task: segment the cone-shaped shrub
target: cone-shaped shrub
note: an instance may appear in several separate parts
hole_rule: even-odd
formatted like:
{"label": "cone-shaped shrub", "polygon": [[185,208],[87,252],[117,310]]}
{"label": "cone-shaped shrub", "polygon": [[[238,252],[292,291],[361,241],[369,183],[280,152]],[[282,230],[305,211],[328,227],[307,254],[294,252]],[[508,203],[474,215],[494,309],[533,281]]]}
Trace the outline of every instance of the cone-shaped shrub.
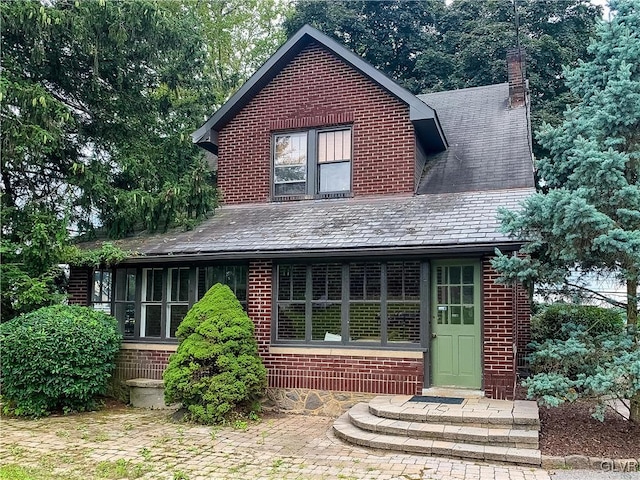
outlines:
{"label": "cone-shaped shrub", "polygon": [[177,351],[170,357],[169,364],[164,373],[165,399],[167,403],[180,402],[188,411],[188,417],[195,421],[208,424],[221,422],[237,407],[248,407],[263,395],[266,384],[266,371],[258,354],[257,342],[254,337],[254,325],[228,286],[217,283],[191,308],[178,328],[177,335],[180,341]]}
{"label": "cone-shaped shrub", "polygon": [[115,357],[120,348],[121,340],[116,321],[113,317],[88,307],[57,305],[38,309],[0,325],[0,348],[2,391],[5,412],[24,416],[41,416],[55,410],[72,411],[90,410],[96,407],[96,396],[106,392],[108,381],[115,367]]}

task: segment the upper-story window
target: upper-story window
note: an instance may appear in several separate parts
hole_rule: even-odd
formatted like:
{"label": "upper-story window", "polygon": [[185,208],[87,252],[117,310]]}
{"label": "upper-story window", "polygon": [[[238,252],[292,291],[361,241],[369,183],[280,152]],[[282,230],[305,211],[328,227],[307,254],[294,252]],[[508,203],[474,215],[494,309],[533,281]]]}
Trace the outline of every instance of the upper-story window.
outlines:
{"label": "upper-story window", "polygon": [[279,133],[274,135],[273,164],[273,198],[329,196],[336,194],[348,194],[351,190],[352,133],[351,128],[341,128],[321,130],[316,129],[300,132]]}

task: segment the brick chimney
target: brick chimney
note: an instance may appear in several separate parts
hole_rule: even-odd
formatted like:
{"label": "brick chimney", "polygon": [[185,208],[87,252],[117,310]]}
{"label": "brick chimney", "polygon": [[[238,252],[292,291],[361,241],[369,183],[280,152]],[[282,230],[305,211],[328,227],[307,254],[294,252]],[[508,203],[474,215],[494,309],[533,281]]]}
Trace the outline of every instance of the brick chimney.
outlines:
{"label": "brick chimney", "polygon": [[507,49],[507,62],[509,89],[509,106],[512,108],[523,106],[526,102],[526,90],[525,53],[523,47]]}

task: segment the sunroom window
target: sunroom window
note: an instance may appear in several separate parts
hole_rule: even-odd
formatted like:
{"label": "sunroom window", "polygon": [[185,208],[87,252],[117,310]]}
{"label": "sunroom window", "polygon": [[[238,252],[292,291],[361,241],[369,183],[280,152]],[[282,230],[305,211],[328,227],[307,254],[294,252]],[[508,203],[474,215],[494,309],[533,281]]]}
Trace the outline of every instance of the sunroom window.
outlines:
{"label": "sunroom window", "polygon": [[236,295],[241,304],[246,308],[247,292],[247,265],[216,265],[199,267],[141,268],[96,269],[93,273],[90,300],[93,307],[112,314],[118,321],[124,338],[129,340],[152,341],[174,341],[177,328],[191,307],[215,283],[227,284]]}
{"label": "sunroom window", "polygon": [[276,281],[276,325],[274,342],[286,343],[311,343],[330,342],[358,346],[384,346],[395,344],[420,345],[421,329],[421,263],[416,261],[390,262],[317,263],[311,264],[281,264],[277,266]]}

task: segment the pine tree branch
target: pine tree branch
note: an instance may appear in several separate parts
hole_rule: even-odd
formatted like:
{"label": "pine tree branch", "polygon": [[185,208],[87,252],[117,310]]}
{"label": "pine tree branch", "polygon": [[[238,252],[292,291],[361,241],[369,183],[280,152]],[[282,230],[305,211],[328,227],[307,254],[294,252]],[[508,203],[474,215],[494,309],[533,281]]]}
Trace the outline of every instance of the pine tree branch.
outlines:
{"label": "pine tree branch", "polygon": [[626,308],[626,304],[615,300],[605,295],[586,287],[566,281],[565,280],[565,285],[569,287],[577,289],[584,292],[588,292],[591,295],[605,301],[611,305],[621,308]]}

